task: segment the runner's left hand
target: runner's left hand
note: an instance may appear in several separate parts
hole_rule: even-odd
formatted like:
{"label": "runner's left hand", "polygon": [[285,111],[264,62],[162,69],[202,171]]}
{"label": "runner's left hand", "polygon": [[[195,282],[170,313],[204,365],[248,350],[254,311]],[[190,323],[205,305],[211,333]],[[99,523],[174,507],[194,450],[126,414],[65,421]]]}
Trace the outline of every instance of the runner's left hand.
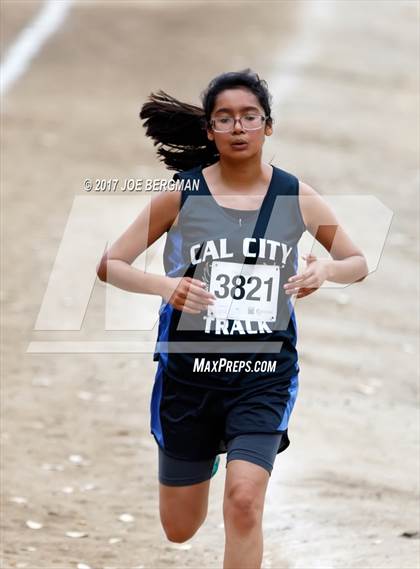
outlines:
{"label": "runner's left hand", "polygon": [[287,282],[284,286],[284,291],[288,294],[297,294],[296,298],[301,298],[307,296],[320,288],[323,283],[327,278],[327,263],[330,259],[322,259],[318,260],[316,256],[311,254],[301,256],[306,260],[307,266],[305,270],[301,274],[297,274],[289,278]]}

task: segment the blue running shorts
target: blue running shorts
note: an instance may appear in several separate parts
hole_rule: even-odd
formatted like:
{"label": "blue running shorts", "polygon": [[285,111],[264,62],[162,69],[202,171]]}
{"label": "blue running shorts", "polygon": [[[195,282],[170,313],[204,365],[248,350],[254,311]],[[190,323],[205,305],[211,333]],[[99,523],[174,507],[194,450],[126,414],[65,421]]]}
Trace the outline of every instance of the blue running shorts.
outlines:
{"label": "blue running shorts", "polygon": [[[235,389],[207,389],[201,386],[186,385],[181,380],[170,378],[161,369],[154,386],[151,403],[151,432],[162,452],[168,457],[193,463],[197,462],[213,464],[216,456],[228,452],[229,448],[236,453],[239,447],[231,445],[238,445],[242,440],[239,435],[264,434],[283,435],[260,440],[271,440],[277,454],[283,452],[290,444],[288,433],[288,424],[297,395],[299,382],[297,374],[289,378],[263,377],[250,387]],[[271,447],[267,449],[262,442],[260,461],[270,468]],[[249,440],[249,450],[257,461],[259,448],[251,437]],[[243,447],[246,452],[248,447]]]}
{"label": "blue running shorts", "polygon": [[[273,468],[274,463],[281,441],[282,433],[251,433],[239,435],[231,439],[227,445],[227,451],[226,466],[229,461],[233,459],[239,459],[248,461],[261,466],[267,470],[270,476]],[[159,446],[159,483],[171,486],[185,486],[195,484],[210,479],[216,457],[210,459],[195,461],[174,458],[168,455]]]}

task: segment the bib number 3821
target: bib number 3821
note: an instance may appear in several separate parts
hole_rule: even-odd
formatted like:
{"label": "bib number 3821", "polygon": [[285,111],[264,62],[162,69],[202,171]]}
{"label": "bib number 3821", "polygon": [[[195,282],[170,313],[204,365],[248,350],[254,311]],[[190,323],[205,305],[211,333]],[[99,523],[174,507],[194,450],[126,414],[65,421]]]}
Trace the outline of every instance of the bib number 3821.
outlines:
{"label": "bib number 3821", "polygon": [[216,297],[214,304],[208,307],[208,315],[220,319],[236,319],[254,321],[275,321],[277,317],[277,309],[280,273],[280,267],[275,265],[252,265],[219,261],[212,261],[211,270],[210,285],[209,289]]}

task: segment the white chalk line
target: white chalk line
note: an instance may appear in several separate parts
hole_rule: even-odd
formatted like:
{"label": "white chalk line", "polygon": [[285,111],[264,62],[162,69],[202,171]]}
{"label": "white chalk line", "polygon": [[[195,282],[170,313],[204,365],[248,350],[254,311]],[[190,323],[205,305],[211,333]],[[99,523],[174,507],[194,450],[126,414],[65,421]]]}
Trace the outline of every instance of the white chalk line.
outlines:
{"label": "white chalk line", "polygon": [[64,21],[69,10],[73,0],[46,0],[37,15],[31,23],[25,28],[22,31],[6,53],[4,58],[0,66],[0,94],[3,96],[27,69],[34,57],[35,57],[49,37],[57,31]]}

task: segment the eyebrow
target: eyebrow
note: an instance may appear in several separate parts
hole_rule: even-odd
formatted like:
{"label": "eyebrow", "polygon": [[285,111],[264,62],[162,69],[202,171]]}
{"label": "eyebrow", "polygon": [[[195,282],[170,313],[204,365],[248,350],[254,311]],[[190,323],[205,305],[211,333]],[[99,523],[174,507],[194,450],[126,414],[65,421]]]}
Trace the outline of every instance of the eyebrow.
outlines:
{"label": "eyebrow", "polygon": [[[252,110],[260,111],[260,109],[254,106],[245,106],[247,107],[243,107],[240,109],[241,111]],[[230,112],[233,110],[229,108],[220,108],[214,113],[216,114],[220,112]]]}

